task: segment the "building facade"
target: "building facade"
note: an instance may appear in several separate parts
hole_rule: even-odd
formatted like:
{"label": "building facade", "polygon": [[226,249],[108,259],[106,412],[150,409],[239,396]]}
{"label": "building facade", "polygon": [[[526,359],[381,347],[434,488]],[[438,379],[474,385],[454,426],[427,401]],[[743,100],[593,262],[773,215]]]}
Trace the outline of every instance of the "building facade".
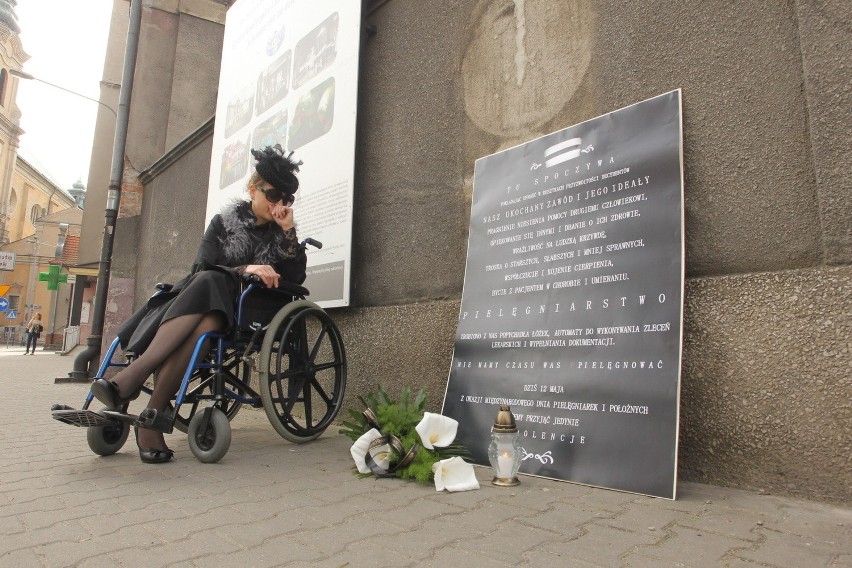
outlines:
{"label": "building facade", "polygon": [[[14,11],[14,2],[0,2],[0,252],[8,259],[14,258],[8,269],[0,270],[0,285],[10,286],[5,296],[9,310],[0,313],[0,326],[17,341],[21,338],[23,327],[35,312],[42,313],[45,331],[39,342],[49,346],[61,346],[68,315],[73,286],[69,284],[60,284],[57,290],[48,290],[45,284],[38,280],[39,273],[49,271],[51,265],[66,266],[76,263],[62,257],[65,240],[78,238],[82,221],[82,211],[71,194],[60,187],[32,162],[18,155],[19,139],[23,132],[19,126],[21,114],[16,102],[18,78],[10,75],[9,70],[20,70],[29,57],[24,51],[18,35],[19,29]],[[83,193],[85,189],[81,184],[75,191]]]}
{"label": "building facade", "polygon": [[[427,389],[432,410],[439,409],[449,369],[464,273],[474,163],[475,159],[679,87],[683,94],[687,271],[681,399],[679,478],[841,502],[852,500],[848,480],[852,417],[849,364],[852,252],[849,160],[852,95],[844,66],[850,55],[850,4],[839,0],[737,5],[714,1],[620,3],[607,0],[435,0],[367,0],[363,12],[377,33],[365,37],[360,82],[353,246],[352,306],[331,313],[343,332],[349,357],[348,402],[380,385],[395,393],[403,384]],[[127,183],[139,213],[118,220],[111,298],[135,298],[107,316],[112,329],[150,294],[154,283],[182,277],[195,255],[194,244],[164,249],[164,243],[196,243],[203,230],[218,64],[226,1],[146,2],[129,129]],[[127,1],[116,0],[116,30],[126,25]],[[109,53],[123,51],[117,35]]]}

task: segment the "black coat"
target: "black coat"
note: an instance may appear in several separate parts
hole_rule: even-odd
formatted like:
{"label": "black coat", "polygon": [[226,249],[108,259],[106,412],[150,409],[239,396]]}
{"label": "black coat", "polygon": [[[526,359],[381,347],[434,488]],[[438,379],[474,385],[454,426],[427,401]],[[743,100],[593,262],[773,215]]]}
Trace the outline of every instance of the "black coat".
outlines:
{"label": "black coat", "polygon": [[233,306],[240,291],[240,274],[247,264],[269,264],[281,276],[281,283],[302,284],[305,280],[306,258],[304,250],[299,246],[295,229],[285,231],[273,222],[257,226],[249,203],[240,201],[212,219],[202,240],[190,273],[167,292],[157,292],[118,329],[117,334],[124,350],[140,354],[148,347],[161,322],[185,314],[207,313],[217,311],[222,313],[231,327],[234,322]]}

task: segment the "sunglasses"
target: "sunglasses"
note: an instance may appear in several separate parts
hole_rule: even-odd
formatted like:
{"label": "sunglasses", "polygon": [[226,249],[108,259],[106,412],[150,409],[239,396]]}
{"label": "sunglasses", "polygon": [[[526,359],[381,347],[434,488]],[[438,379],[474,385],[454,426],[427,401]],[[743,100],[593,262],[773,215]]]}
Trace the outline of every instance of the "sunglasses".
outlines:
{"label": "sunglasses", "polygon": [[274,204],[283,201],[284,206],[289,206],[293,204],[294,200],[294,196],[291,194],[286,194],[277,189],[272,187],[268,188],[264,188],[258,185],[254,184],[254,187],[262,193],[263,193],[267,201]]}

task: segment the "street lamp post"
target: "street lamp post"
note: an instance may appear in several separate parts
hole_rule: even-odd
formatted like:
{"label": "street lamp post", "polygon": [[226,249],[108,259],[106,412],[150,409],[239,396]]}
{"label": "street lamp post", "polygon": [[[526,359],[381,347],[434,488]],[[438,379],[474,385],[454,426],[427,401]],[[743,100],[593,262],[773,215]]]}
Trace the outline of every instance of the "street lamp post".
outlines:
{"label": "street lamp post", "polygon": [[101,101],[71,90],[61,86],[41,79],[20,70],[14,69],[10,69],[8,74],[23,79],[36,81],[53,87],[83,98],[87,99],[100,105],[108,109],[117,119],[117,114],[115,110]]}

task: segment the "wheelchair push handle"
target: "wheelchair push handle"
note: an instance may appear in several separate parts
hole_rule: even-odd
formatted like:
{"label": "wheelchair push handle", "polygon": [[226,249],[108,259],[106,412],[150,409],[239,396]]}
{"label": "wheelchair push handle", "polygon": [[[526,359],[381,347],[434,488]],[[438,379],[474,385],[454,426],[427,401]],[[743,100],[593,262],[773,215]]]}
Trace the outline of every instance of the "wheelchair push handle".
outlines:
{"label": "wheelchair push handle", "polygon": [[307,249],[307,245],[310,245],[317,249],[322,249],[323,245],[322,243],[312,238],[308,237],[303,240],[300,245],[303,250]]}

